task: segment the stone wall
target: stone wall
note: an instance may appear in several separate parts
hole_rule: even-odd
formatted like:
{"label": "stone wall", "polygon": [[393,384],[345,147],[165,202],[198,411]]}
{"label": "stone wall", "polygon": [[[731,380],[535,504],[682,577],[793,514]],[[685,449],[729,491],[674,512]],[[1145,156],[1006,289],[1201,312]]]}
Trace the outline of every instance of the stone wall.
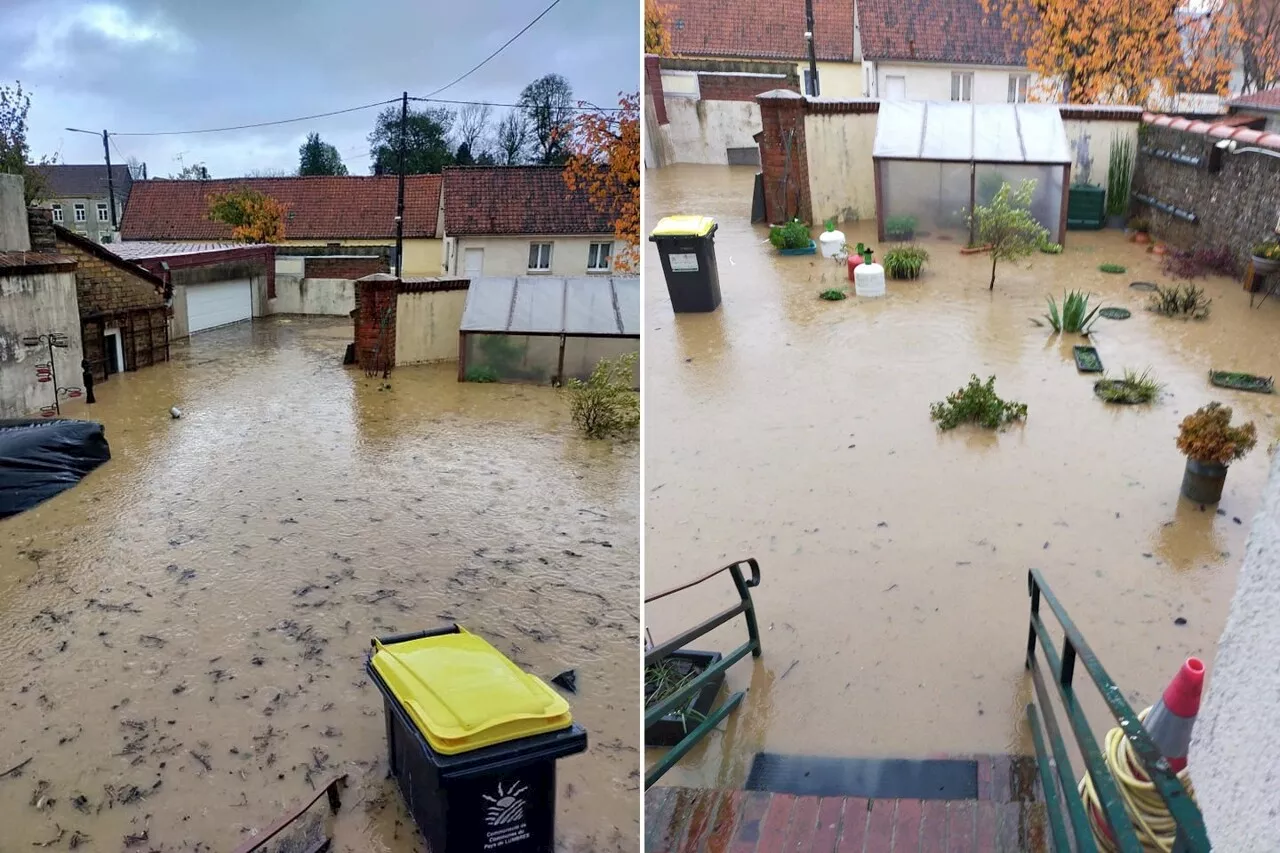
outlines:
{"label": "stone wall", "polygon": [[[1280,213],[1280,159],[1257,152],[1233,154],[1214,147],[1224,140],[1235,141],[1237,148],[1263,147],[1280,155],[1280,136],[1247,129],[1147,114],[1143,120],[1130,214],[1148,219],[1154,237],[1178,249],[1229,247],[1240,259],[1242,268],[1253,245],[1274,235]],[[1195,216],[1193,221],[1138,199],[1139,194]],[[1220,167],[1215,171],[1210,162],[1220,158]],[[1178,162],[1183,158],[1191,158],[1195,163]]]}

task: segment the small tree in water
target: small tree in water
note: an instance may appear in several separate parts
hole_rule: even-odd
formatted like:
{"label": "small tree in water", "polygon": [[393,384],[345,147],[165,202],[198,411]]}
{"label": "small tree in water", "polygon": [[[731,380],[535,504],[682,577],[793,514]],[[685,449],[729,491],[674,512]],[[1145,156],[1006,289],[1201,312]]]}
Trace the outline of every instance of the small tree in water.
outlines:
{"label": "small tree in water", "polygon": [[640,422],[639,394],[634,389],[633,379],[639,354],[628,353],[612,359],[601,359],[586,382],[576,379],[568,379],[567,386],[570,397],[571,416],[575,425],[589,438],[601,438],[627,435],[637,430]]}
{"label": "small tree in water", "polygon": [[997,264],[1001,261],[1015,261],[1031,255],[1049,238],[1048,231],[1037,222],[1029,211],[1036,183],[1033,179],[1022,182],[1015,192],[1007,182],[1003,184],[988,205],[980,205],[975,208],[974,217],[978,244],[991,246],[992,271],[989,289],[994,290]]}

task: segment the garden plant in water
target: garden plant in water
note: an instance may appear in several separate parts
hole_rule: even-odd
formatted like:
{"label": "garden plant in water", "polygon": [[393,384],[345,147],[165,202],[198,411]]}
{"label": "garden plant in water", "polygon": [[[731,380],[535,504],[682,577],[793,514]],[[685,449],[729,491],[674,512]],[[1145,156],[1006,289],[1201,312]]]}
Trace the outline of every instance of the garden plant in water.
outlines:
{"label": "garden plant in water", "polygon": [[947,397],[945,401],[933,403],[930,409],[931,418],[938,423],[941,430],[949,430],[964,423],[976,423],[988,429],[997,429],[1009,423],[1025,419],[1027,415],[1027,404],[1019,402],[1002,400],[994,391],[995,376],[990,376],[985,383],[980,381],[976,375],[971,375],[968,384]]}
{"label": "garden plant in water", "polygon": [[799,249],[808,247],[812,241],[807,226],[796,218],[781,226],[775,226],[770,229],[769,240],[776,249]]}
{"label": "garden plant in water", "polygon": [[1257,431],[1254,422],[1247,422],[1238,426],[1231,426],[1232,409],[1217,402],[1212,402],[1184,418],[1180,425],[1176,447],[1189,458],[1199,462],[1226,465],[1243,457],[1256,445]]}
{"label": "garden plant in water", "polygon": [[640,419],[639,394],[633,388],[633,376],[638,360],[638,353],[628,353],[612,359],[600,359],[587,381],[570,378],[567,383],[572,421],[588,438],[603,438],[613,436],[626,436],[638,430]]}
{"label": "garden plant in water", "polygon": [[1090,295],[1082,291],[1075,290],[1065,293],[1061,309],[1053,297],[1047,297],[1049,311],[1045,316],[1054,332],[1066,332],[1087,335],[1102,305],[1098,305],[1089,311]]}

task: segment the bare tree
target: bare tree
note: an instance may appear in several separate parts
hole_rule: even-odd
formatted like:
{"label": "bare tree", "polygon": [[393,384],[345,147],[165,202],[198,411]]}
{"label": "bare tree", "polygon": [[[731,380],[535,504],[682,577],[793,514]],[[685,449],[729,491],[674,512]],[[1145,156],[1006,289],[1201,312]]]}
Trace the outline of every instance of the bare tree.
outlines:
{"label": "bare tree", "polygon": [[525,112],[519,108],[512,108],[498,123],[495,135],[498,162],[502,165],[517,165],[526,161],[531,139],[531,131]]}
{"label": "bare tree", "polygon": [[485,147],[484,143],[488,135],[489,125],[492,111],[490,106],[486,104],[467,104],[459,109],[455,123],[454,130],[459,146],[465,144],[473,154],[477,154]]}
{"label": "bare tree", "polygon": [[145,164],[140,161],[136,156],[129,156],[127,159],[127,164],[132,180],[143,180],[145,176]]}

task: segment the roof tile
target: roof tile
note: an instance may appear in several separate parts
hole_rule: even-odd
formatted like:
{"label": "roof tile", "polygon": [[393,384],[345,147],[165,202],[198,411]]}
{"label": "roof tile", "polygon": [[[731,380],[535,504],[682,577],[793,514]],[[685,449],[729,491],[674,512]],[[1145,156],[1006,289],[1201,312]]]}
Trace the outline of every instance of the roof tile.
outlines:
{"label": "roof tile", "polygon": [[[680,56],[807,60],[808,50],[805,38],[805,0],[738,0],[728,3],[711,0],[674,0],[668,3],[673,51]],[[852,61],[854,57],[854,0],[818,0],[814,4],[816,52],[818,60]]]}
{"label": "roof tile", "polygon": [[496,167],[449,167],[444,170],[445,233],[450,236],[507,235],[579,235],[612,234],[615,228],[610,217],[599,211],[583,188],[571,193],[565,182],[562,168],[554,166],[500,166]]}
{"label": "roof tile", "polygon": [[[231,241],[231,226],[208,220],[208,198],[211,194],[240,188],[255,189],[286,205],[285,240],[377,239],[394,237],[398,180],[396,176],[241,178],[203,181],[183,180],[152,180],[135,182],[121,225],[122,240],[160,240]],[[405,178],[405,212],[404,237],[435,237],[442,181],[440,175],[412,175]]]}
{"label": "roof tile", "polygon": [[997,15],[986,15],[979,0],[863,0],[859,4],[859,21],[863,58],[874,61],[897,60],[944,62],[1022,67],[1026,65],[1026,44],[1006,29]]}
{"label": "roof tile", "polygon": [[1240,107],[1251,107],[1272,110],[1280,110],[1280,86],[1236,98],[1227,102],[1227,106]]}
{"label": "roof tile", "polygon": [[[108,195],[107,171],[104,164],[81,165],[73,164],[47,164],[33,167],[45,179],[44,195],[51,199],[66,198],[85,198],[104,197]],[[128,165],[112,165],[111,170],[111,180],[118,200],[127,199],[132,182]]]}

